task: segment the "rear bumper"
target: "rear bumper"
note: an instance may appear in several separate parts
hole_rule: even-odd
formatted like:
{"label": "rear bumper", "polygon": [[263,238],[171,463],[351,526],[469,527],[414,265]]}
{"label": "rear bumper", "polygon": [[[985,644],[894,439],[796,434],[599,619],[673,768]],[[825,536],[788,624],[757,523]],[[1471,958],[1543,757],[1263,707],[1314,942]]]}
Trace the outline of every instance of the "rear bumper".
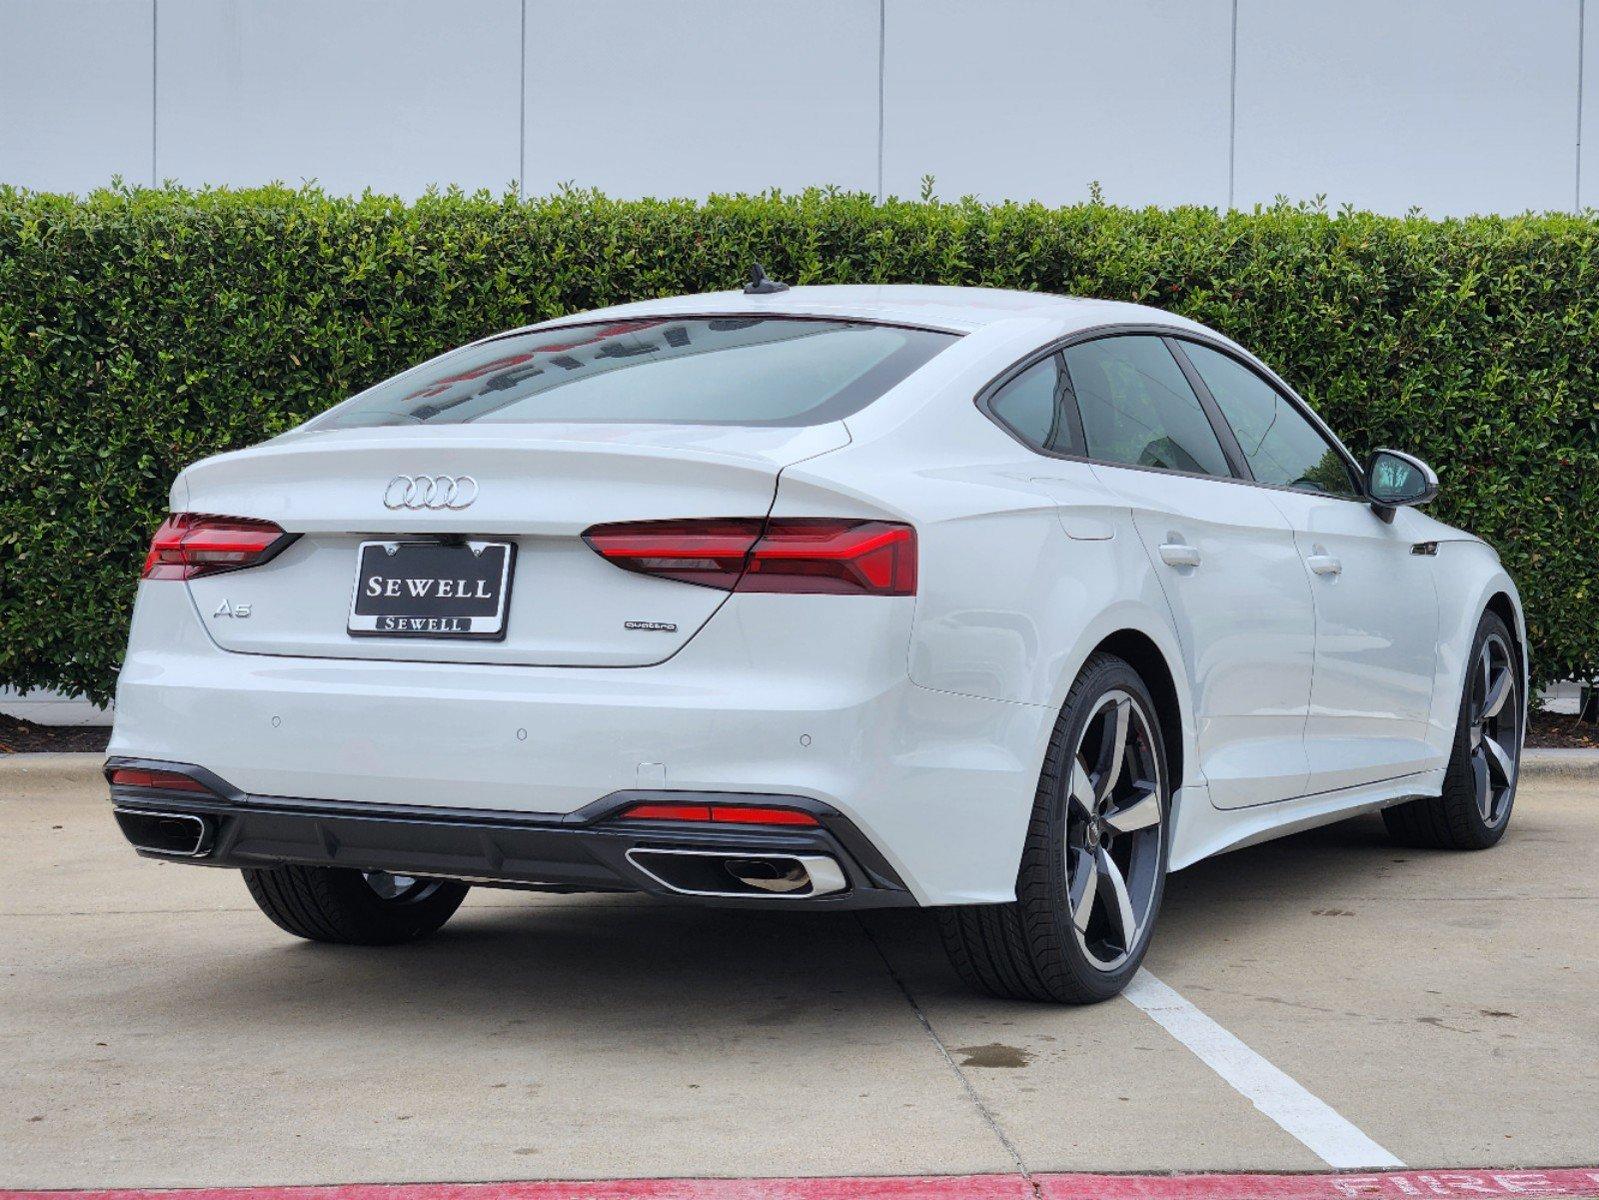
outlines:
{"label": "rear bumper", "polygon": [[875,846],[916,901],[927,906],[1012,900],[1017,868],[1053,712],[1040,707],[926,689],[909,679],[907,660],[911,600],[771,595],[737,596],[672,660],[649,668],[572,668],[298,658],[235,653],[219,649],[181,587],[146,583],[140,591],[128,655],[119,682],[111,755],[203,767],[245,797],[315,797],[353,815],[420,812],[452,827],[455,815],[500,814],[534,830],[565,830],[604,799],[635,790],[804,797],[845,818]]}
{"label": "rear bumper", "polygon": [[[826,805],[806,797],[627,791],[607,796],[575,813],[561,815],[365,804],[249,795],[193,765],[113,756],[105,770],[131,766],[176,771],[201,780],[217,794],[204,795],[112,786],[112,800],[125,836],[145,856],[225,868],[270,868],[291,863],[464,880],[486,885],[561,891],[632,891],[718,903],[786,907],[870,908],[913,905],[917,903],[887,860],[847,817]],[[824,895],[690,896],[639,866],[653,851],[824,860],[836,864],[844,879],[842,888]],[[697,827],[630,820],[618,814],[639,802],[664,800],[673,803],[776,804],[809,812],[821,823],[814,828]],[[196,823],[195,847],[163,852],[145,849],[137,841],[138,818],[156,815],[186,817]]]}

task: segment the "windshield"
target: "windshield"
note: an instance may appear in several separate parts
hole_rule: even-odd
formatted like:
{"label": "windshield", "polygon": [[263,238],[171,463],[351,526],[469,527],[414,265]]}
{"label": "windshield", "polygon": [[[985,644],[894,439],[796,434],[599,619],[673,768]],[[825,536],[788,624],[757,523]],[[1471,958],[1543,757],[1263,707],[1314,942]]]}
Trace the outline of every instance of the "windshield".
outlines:
{"label": "windshield", "polygon": [[594,422],[800,426],[835,421],[861,410],[956,340],[953,334],[858,322],[794,318],[726,317],[722,318],[659,318],[572,326],[507,336],[459,349],[373,387],[307,424],[308,429],[424,424]]}

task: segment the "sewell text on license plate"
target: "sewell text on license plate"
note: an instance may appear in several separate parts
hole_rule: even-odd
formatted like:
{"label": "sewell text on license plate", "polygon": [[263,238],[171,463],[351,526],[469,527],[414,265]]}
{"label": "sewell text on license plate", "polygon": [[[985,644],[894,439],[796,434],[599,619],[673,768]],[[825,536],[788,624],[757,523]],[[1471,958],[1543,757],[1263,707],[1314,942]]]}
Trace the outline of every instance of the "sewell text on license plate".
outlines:
{"label": "sewell text on license plate", "polygon": [[398,637],[470,637],[496,639],[503,637],[515,546],[510,542],[465,540],[453,541],[372,541],[361,543],[347,629],[352,635]]}

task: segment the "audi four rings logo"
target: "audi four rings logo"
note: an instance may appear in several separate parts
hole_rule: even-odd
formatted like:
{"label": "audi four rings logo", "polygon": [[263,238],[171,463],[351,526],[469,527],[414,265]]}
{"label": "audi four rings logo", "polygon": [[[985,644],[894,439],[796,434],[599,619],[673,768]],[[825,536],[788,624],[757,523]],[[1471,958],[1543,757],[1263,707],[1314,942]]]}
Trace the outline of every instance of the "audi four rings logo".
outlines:
{"label": "audi four rings logo", "polygon": [[479,492],[478,482],[470,475],[453,476],[445,475],[398,475],[389,481],[383,495],[383,504],[391,510],[406,509],[457,510],[466,508],[477,499]]}

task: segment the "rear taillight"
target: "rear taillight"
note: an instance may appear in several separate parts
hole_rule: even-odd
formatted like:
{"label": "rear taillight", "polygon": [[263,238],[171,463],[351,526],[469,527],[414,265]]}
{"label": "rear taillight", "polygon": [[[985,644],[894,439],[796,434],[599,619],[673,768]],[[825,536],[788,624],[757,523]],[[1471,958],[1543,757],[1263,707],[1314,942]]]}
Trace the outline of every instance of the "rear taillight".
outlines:
{"label": "rear taillight", "polygon": [[838,594],[898,596],[915,595],[917,584],[916,536],[913,527],[900,523],[819,518],[733,518],[615,523],[591,527],[583,536],[593,549],[615,565],[640,573],[741,592]]}
{"label": "rear taillight", "polygon": [[142,571],[142,579],[186,579],[254,566],[265,561],[283,547],[290,538],[279,526],[269,521],[178,512],[168,517],[156,531]]}
{"label": "rear taillight", "polygon": [[770,522],[752,553],[745,575],[738,584],[738,591],[839,593],[885,595],[915,595],[917,583],[915,531],[908,525],[875,521],[855,522],[820,519],[779,519]]}
{"label": "rear taillight", "polygon": [[111,772],[109,781],[113,785],[156,789],[168,791],[209,792],[208,788],[191,777],[173,772],[140,768],[116,768]]}
{"label": "rear taillight", "polygon": [[620,815],[627,819],[658,820],[687,822],[818,827],[820,823],[814,816],[801,810],[770,806],[728,805],[705,805],[653,802],[632,805]]}
{"label": "rear taillight", "polygon": [[729,590],[737,584],[764,524],[760,518],[630,522],[592,526],[582,536],[597,553],[621,568],[641,573]]}

